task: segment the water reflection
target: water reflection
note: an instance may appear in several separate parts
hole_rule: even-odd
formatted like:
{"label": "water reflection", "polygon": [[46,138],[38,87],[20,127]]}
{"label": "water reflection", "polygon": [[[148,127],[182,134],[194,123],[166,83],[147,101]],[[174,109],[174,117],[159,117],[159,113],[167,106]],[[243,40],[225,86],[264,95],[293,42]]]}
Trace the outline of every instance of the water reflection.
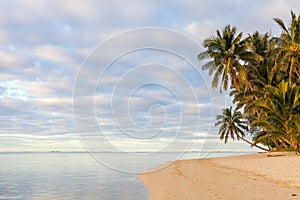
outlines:
{"label": "water reflection", "polygon": [[105,167],[92,158],[88,153],[36,153],[32,154],[26,153],[13,153],[8,154],[0,154],[1,169],[0,170],[0,199],[59,199],[63,200],[76,199],[104,200],[121,199],[147,199],[147,192],[134,174],[121,173]]}
{"label": "water reflection", "polygon": [[[147,199],[148,195],[146,190],[141,183],[133,173],[126,173],[114,170],[103,165],[96,160],[88,153],[0,153],[0,161],[1,165],[0,172],[0,200],[19,199],[32,200],[47,199],[56,200],[54,199],[65,200],[77,199],[100,200],[113,200],[117,199],[124,200],[140,200]],[[146,157],[140,156],[141,159],[128,159],[128,154],[116,153],[102,153],[101,157],[110,162],[114,166],[124,167],[130,171],[143,170],[148,170],[167,162],[179,153],[166,153],[150,154],[154,157]],[[219,152],[209,154],[209,157],[246,154],[252,152]],[[204,153],[197,152],[195,153],[185,153],[181,159],[190,159],[203,157]]]}

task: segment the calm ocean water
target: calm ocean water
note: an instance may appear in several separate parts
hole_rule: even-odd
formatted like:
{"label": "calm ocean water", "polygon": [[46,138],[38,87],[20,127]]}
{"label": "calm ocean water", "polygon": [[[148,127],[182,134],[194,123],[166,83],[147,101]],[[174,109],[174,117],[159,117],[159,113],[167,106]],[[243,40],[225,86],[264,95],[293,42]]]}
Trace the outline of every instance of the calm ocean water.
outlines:
{"label": "calm ocean water", "polygon": [[[88,153],[0,153],[0,200],[19,199],[26,199],[30,200],[43,199],[52,199],[67,200],[71,199],[104,200],[142,200],[148,198],[147,191],[137,177],[136,172],[151,169],[160,164],[173,160],[179,153],[174,153],[138,154],[129,155],[125,153],[95,153],[93,157]],[[225,156],[246,154],[252,152],[217,152],[208,154],[204,153],[195,152],[191,153],[186,153],[179,159],[190,159],[202,157],[208,157]],[[99,162],[99,158],[105,161],[104,163]]]}

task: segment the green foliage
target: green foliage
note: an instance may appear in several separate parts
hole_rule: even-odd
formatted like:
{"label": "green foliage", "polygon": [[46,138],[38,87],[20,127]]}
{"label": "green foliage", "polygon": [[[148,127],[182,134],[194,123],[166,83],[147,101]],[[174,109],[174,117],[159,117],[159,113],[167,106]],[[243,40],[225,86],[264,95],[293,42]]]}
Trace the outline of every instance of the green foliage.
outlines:
{"label": "green foliage", "polygon": [[242,32],[236,34],[236,27],[228,25],[220,32],[218,29],[217,35],[207,39],[203,43],[204,47],[208,49],[198,55],[198,60],[203,60],[208,58],[212,58],[213,60],[208,62],[202,66],[202,70],[209,70],[210,75],[214,73],[214,76],[212,84],[212,88],[217,88],[219,84],[219,80],[221,79],[220,92],[222,89],[227,90],[229,85],[238,88],[241,83],[246,80],[246,73],[245,69],[241,63],[241,60],[248,57],[251,57],[251,51],[250,54],[247,50],[249,45],[243,40],[241,40],[242,36]]}
{"label": "green foliage", "polygon": [[[232,112],[232,107],[224,109],[222,114],[217,116],[217,121],[216,126],[220,126],[219,132],[220,138],[225,140],[225,144],[229,137],[244,140],[245,132],[251,132],[254,146],[259,143],[263,144],[271,150],[293,149],[300,152],[300,41],[300,16],[291,11],[291,22],[288,27],[280,18],[273,18],[282,30],[281,36],[273,37],[268,33],[261,34],[257,31],[253,34],[249,34],[248,37],[242,38],[242,32],[238,33],[235,27],[228,25],[221,31],[216,31],[216,36],[206,39],[203,44],[206,50],[198,55],[199,60],[210,59],[202,68],[204,70],[209,70],[209,74],[214,76],[212,84],[213,89],[220,85],[220,90],[230,90],[230,94],[233,98],[233,103],[236,104],[236,109]],[[244,112],[238,111],[239,108]]]}
{"label": "green foliage", "polygon": [[216,122],[215,126],[221,125],[219,131],[220,135],[220,139],[224,139],[225,141],[226,144],[229,136],[234,140],[235,138],[240,139],[240,138],[245,136],[244,130],[248,130],[247,121],[244,120],[240,111],[234,110],[232,113],[232,107],[224,109],[222,115],[219,115],[216,117],[218,121]]}

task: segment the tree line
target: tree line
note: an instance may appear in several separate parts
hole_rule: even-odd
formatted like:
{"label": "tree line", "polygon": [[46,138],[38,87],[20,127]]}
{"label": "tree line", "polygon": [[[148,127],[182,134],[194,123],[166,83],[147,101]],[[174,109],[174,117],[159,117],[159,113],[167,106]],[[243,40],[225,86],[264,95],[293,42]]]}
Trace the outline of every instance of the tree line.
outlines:
{"label": "tree line", "polygon": [[[221,30],[217,30],[215,35],[204,40],[203,45],[206,49],[197,56],[200,61],[207,59],[209,60],[202,66],[202,70],[208,70],[209,75],[213,75],[212,88],[219,88],[220,92],[227,91],[233,100],[234,107],[224,108],[222,114],[217,116],[216,126],[220,126],[219,129],[220,138],[227,142],[228,138],[237,139],[241,139],[264,150],[295,150],[300,152],[300,16],[291,11],[291,21],[287,26],[281,18],[273,18],[282,30],[280,36],[272,36],[271,33],[260,33],[257,31],[244,37],[242,32],[238,32],[235,26],[227,25]],[[249,141],[244,138],[247,134],[251,135],[253,141]],[[266,148],[260,146],[262,143]]]}

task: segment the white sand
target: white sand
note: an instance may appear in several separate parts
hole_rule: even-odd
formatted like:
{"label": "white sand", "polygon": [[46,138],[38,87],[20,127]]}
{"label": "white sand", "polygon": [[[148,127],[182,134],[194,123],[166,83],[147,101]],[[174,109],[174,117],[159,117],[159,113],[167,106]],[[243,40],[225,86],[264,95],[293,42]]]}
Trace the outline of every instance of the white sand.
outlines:
{"label": "white sand", "polygon": [[195,160],[177,161],[165,168],[155,171],[143,173],[139,177],[148,189],[150,194],[150,200],[185,199],[193,200],[196,199],[221,199],[228,200],[243,199],[247,200],[260,199],[284,200],[289,199],[300,199],[300,155],[295,155],[295,153],[265,153],[259,154],[230,157],[202,159]]}

